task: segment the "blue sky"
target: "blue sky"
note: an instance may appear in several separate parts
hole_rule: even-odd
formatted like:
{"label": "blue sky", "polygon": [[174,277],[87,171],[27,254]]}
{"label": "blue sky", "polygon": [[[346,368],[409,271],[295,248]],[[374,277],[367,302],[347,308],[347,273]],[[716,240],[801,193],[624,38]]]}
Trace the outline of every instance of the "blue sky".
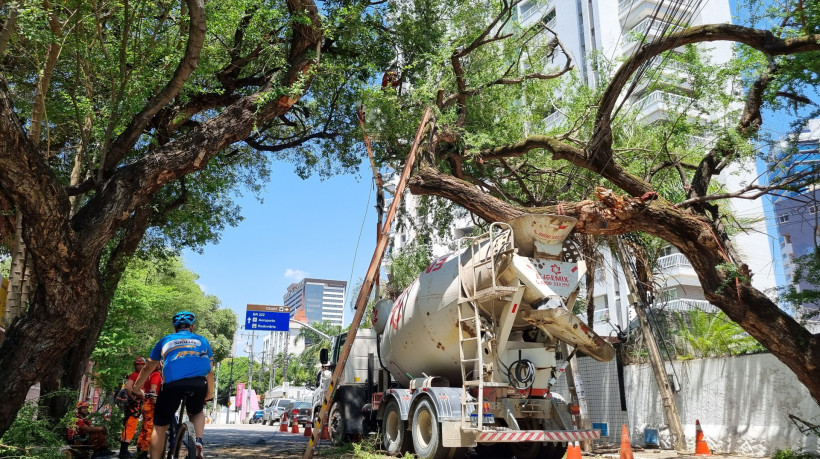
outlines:
{"label": "blue sky", "polygon": [[[245,317],[246,304],[281,305],[288,286],[304,277],[310,277],[349,281],[354,285],[364,276],[375,248],[375,192],[371,192],[370,166],[363,163],[360,178],[349,175],[334,177],[321,181],[317,178],[302,180],[294,172],[291,163],[274,163],[271,181],[267,184],[262,205],[253,197],[247,196],[239,200],[245,220],[236,228],[227,228],[218,244],[206,246],[202,255],[189,251],[183,253],[187,267],[199,275],[199,284],[206,293],[216,295],[225,307],[235,311],[241,322]],[[350,322],[352,314],[347,303],[344,311],[346,324]],[[240,341],[238,352],[244,347]]]}

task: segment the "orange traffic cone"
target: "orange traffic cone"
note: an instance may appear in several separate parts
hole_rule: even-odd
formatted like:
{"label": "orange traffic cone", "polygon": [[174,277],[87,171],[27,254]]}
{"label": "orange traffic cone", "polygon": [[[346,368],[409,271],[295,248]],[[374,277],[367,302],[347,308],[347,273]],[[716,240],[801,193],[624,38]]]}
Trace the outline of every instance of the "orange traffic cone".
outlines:
{"label": "orange traffic cone", "polygon": [[285,415],[283,414],[282,418],[280,421],[280,423],[279,432],[288,432],[287,427],[285,423]]}
{"label": "orange traffic cone", "polygon": [[291,434],[299,434],[299,426],[298,422],[293,422],[291,430]]}
{"label": "orange traffic cone", "polygon": [[708,446],[704,438],[703,432],[700,425],[699,420],[696,420],[696,435],[695,452],[695,456],[710,456],[712,455]]}
{"label": "orange traffic cone", "polygon": [[568,446],[567,450],[566,459],[581,459],[581,450],[578,442],[571,442]]}
{"label": "orange traffic cone", "polygon": [[627,427],[625,424],[622,427],[621,443],[620,450],[620,459],[634,459],[633,453]]}
{"label": "orange traffic cone", "polygon": [[312,437],[312,426],[309,424],[305,426],[305,427],[303,436],[308,437]]}
{"label": "orange traffic cone", "polygon": [[330,437],[328,428],[326,423],[324,423],[322,428],[320,436],[320,440],[330,440]]}

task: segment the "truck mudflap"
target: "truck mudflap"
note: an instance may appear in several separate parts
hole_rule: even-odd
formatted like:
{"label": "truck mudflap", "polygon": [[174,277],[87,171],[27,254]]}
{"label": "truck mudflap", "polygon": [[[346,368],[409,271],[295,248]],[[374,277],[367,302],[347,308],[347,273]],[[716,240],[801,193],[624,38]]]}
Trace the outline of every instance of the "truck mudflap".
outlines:
{"label": "truck mudflap", "polygon": [[415,405],[420,397],[426,397],[432,400],[436,409],[436,413],[438,418],[438,423],[446,420],[461,419],[461,388],[443,387],[427,387],[420,389],[416,389],[413,394],[411,405]]}
{"label": "truck mudflap", "polygon": [[378,407],[376,407],[374,403],[374,409],[378,410],[378,417],[380,420],[385,408],[391,399],[395,399],[398,403],[400,414],[402,420],[408,420],[409,413],[412,397],[411,390],[399,388],[392,388],[383,393],[379,400]]}
{"label": "truck mudflap", "polygon": [[561,431],[521,430],[514,431],[508,430],[503,431],[485,430],[477,434],[476,441],[480,443],[486,442],[490,443],[507,442],[564,442],[600,439],[600,430],[596,429],[588,429],[586,430]]}

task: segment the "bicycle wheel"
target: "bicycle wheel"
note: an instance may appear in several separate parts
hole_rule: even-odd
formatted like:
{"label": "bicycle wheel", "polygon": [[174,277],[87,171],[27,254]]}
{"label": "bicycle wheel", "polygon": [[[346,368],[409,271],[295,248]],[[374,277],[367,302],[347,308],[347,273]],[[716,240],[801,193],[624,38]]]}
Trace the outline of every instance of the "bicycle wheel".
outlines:
{"label": "bicycle wheel", "polygon": [[179,425],[179,429],[176,436],[174,447],[174,459],[197,459],[197,452],[195,444],[195,433],[193,423],[189,421],[187,421]]}

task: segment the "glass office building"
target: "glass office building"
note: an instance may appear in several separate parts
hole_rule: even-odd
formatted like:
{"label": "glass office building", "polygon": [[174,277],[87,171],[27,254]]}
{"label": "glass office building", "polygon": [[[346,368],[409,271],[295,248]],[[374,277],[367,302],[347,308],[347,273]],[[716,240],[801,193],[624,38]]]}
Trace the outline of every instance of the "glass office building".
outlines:
{"label": "glass office building", "polygon": [[284,296],[284,305],[289,306],[291,317],[296,320],[310,324],[327,321],[332,324],[342,326],[344,307],[346,299],[346,288],[347,282],[333,280],[306,278],[301,281],[290,285],[287,292]]}

